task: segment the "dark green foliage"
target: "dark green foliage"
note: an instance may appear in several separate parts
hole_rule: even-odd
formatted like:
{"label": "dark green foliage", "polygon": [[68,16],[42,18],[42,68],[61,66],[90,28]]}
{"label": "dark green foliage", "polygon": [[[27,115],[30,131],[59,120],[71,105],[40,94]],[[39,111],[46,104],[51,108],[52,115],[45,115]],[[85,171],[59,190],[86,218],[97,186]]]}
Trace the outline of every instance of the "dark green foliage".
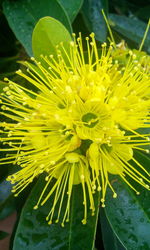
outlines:
{"label": "dark green foliage", "polygon": [[[48,225],[45,218],[49,211],[52,202],[49,201],[42,207],[37,210],[32,210],[44,185],[44,176],[40,177],[36,184],[34,183],[24,192],[19,197],[14,198],[11,192],[11,185],[5,179],[10,172],[17,171],[16,167],[0,165],[0,219],[4,219],[15,210],[17,210],[17,223],[12,238],[12,250],[19,250],[104,250],[150,250],[150,193],[139,185],[133,183],[140,192],[139,197],[125,184],[117,176],[110,176],[111,180],[118,196],[116,199],[112,198],[112,192],[108,189],[107,193],[106,208],[100,208],[100,199],[98,191],[94,196],[96,204],[96,215],[92,216],[88,213],[88,221],[86,225],[82,225],[81,221],[83,216],[82,204],[82,194],[80,185],[75,186],[72,199],[71,216],[70,222],[66,224],[64,228],[58,224]],[[37,60],[41,54],[54,54],[54,48],[62,40],[66,43],[72,39],[71,32],[77,33],[82,32],[83,38],[93,31],[95,33],[98,44],[107,40],[108,30],[102,14],[102,8],[107,17],[114,36],[115,41],[119,42],[124,38],[128,43],[129,48],[139,48],[150,16],[150,1],[136,0],[28,0],[0,0],[0,91],[7,85],[3,81],[4,76],[16,81],[15,72],[19,67],[18,60],[25,60],[34,54]],[[135,157],[145,168],[149,169],[150,163],[150,156],[136,151]],[[150,32],[149,30],[142,49],[150,54]],[[82,147],[85,153],[87,148],[91,143],[90,139],[89,141],[84,141]],[[55,23],[49,22],[54,18],[61,22],[63,26],[59,27]],[[0,240],[7,236],[6,232],[0,231]],[[27,86],[25,82],[17,78],[18,83]],[[41,19],[39,24],[40,29],[34,29],[35,25]],[[50,16],[51,18],[40,19],[46,16]],[[1,121],[6,120],[1,114]],[[144,129],[145,133],[148,133],[149,129]],[[47,20],[43,25],[43,20]],[[1,157],[5,156],[1,152]]]}
{"label": "dark green foliage", "polygon": [[[86,225],[83,225],[81,221],[83,217],[83,213],[82,204],[83,200],[81,187],[80,185],[74,186],[72,198],[72,205],[70,213],[70,221],[63,227],[60,225],[61,221],[56,224],[49,225],[45,219],[51,207],[51,200],[47,201],[46,204],[36,210],[33,209],[42,190],[45,184],[44,176],[42,176],[37,183],[35,187],[32,191],[22,211],[19,223],[14,241],[14,245],[13,250],[17,250],[20,249],[25,250],[27,247],[31,250],[38,250],[43,249],[49,250],[54,249],[69,250],[74,249],[72,250],[84,249],[89,250],[93,249],[95,237],[95,225],[97,224],[97,220],[99,207],[99,200],[100,200],[98,191],[95,195],[95,199],[96,209],[95,216],[91,216],[90,210],[88,212],[88,220]],[[66,212],[65,211],[65,205],[63,202],[62,213]]]}

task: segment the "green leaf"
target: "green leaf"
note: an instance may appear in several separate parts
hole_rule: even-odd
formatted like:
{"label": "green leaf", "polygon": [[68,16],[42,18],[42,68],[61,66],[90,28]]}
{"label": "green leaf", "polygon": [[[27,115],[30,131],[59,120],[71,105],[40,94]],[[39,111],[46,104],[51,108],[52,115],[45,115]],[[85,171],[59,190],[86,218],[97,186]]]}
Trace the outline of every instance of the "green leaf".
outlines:
{"label": "green leaf", "polygon": [[[96,211],[96,215],[93,217],[88,209],[88,216],[87,225],[82,225],[81,221],[83,217],[83,199],[80,185],[73,186],[72,204],[70,214],[70,222],[66,223],[64,227],[61,227],[59,223],[57,224],[48,225],[45,219],[51,207],[51,202],[49,199],[44,206],[40,207],[36,210],[33,210],[34,205],[36,204],[41,191],[45,185],[45,176],[41,176],[37,184],[32,191],[22,211],[19,223],[15,237],[13,250],[17,250],[20,249],[24,250],[28,249],[32,250],[51,249],[55,250],[59,249],[64,250],[77,250],[81,249],[92,250],[94,245],[96,227],[97,221],[99,202],[99,195],[98,191],[95,195]],[[65,210],[64,204],[62,208],[62,214]]]}
{"label": "green leaf", "polygon": [[[18,171],[18,166],[9,164],[5,166],[3,165],[0,166],[0,171],[1,175],[0,182],[0,220],[4,219],[5,218],[10,215],[13,211],[18,210],[18,212],[21,206],[22,206],[26,199],[26,193],[25,191],[20,194],[19,197],[15,198],[14,197],[11,191],[12,187],[12,184],[8,181],[5,180],[7,176],[12,174]],[[31,184],[30,184],[26,190],[29,190]],[[2,169],[2,167],[5,171],[3,174]]]}
{"label": "green leaf", "polygon": [[[31,42],[32,34],[34,27],[40,18],[44,17],[45,16],[51,16],[57,19],[64,24],[64,25],[71,33],[71,27],[68,16],[65,13],[63,9],[59,3],[55,0],[21,0],[17,1],[5,0],[3,4],[4,13],[6,17],[11,28],[15,34],[17,38],[23,45],[30,56],[32,56],[32,49]],[[56,29],[53,35],[53,36],[59,32]]]}
{"label": "green leaf", "polygon": [[11,193],[11,189],[12,185],[7,181],[5,180],[1,182],[0,185],[0,206],[7,197],[8,199],[8,197]]}
{"label": "green leaf", "polygon": [[83,3],[83,0],[68,0],[70,1],[66,0],[58,0],[58,1],[63,7],[66,11],[72,23],[78,13]]}
{"label": "green leaf", "polygon": [[106,39],[107,33],[107,29],[106,24],[104,18],[102,14],[102,8],[107,14],[107,1],[99,0],[85,0],[82,9],[82,14],[86,24],[90,32],[94,32],[96,36],[96,39],[102,42],[104,42]]}
{"label": "green leaf", "polygon": [[121,244],[116,235],[113,231],[107,219],[105,214],[104,209],[100,209],[99,217],[101,226],[101,229],[103,241],[104,247],[105,250],[125,250],[125,247]]}
{"label": "green leaf", "polygon": [[[150,138],[150,127],[140,128],[136,130],[139,134],[146,134],[149,135],[149,138]],[[147,145],[140,145],[140,147],[146,149],[146,150],[150,150],[150,144]],[[149,153],[150,153],[150,152]],[[149,154],[150,155],[150,154]]]}
{"label": "green leaf", "polygon": [[[112,198],[112,193],[109,189],[107,193],[106,207],[105,209],[106,215],[114,231],[119,239],[128,250],[142,249],[143,250],[149,250],[150,242],[150,206],[149,208],[150,200],[150,192],[136,183],[132,184],[135,185],[137,190],[140,191],[140,195],[136,195],[129,186],[122,182],[115,175],[112,179],[113,186],[118,195],[117,199]],[[135,152],[135,157],[145,168],[149,168],[150,164],[150,158],[139,152]]]}
{"label": "green leaf", "polygon": [[9,197],[5,199],[5,200],[0,206],[0,220],[4,219],[14,212],[16,209],[15,199],[12,194],[10,195],[9,196]]}
{"label": "green leaf", "polygon": [[[37,59],[41,59],[40,55],[51,55],[51,54],[55,55],[56,53],[56,45],[57,45],[61,42],[63,42],[64,47],[69,50],[69,43],[72,39],[69,32],[68,31],[60,22],[55,19],[51,17],[45,17],[41,19],[40,19],[35,28],[33,32],[32,41],[32,45],[34,56]],[[56,31],[57,29],[57,33]]]}
{"label": "green leaf", "polygon": [[148,22],[150,15],[150,5],[148,5],[142,8],[138,8],[136,12],[135,11],[135,15],[139,18]]}
{"label": "green leaf", "polygon": [[[147,25],[142,21],[136,18],[130,18],[125,16],[121,16],[114,14],[110,14],[109,17],[110,21],[109,19],[110,24],[114,30],[118,32],[125,37],[126,37],[132,41],[139,45],[141,42],[143,38],[145,30]],[[149,32],[146,39],[144,44],[144,48],[149,52],[150,52],[150,32]]]}
{"label": "green leaf", "polygon": [[10,234],[6,233],[8,232],[0,231],[0,240],[1,240],[8,236]]}
{"label": "green leaf", "polygon": [[7,181],[5,180],[0,183],[0,220],[1,220],[5,218],[12,213],[15,209],[15,203],[14,198],[11,193],[11,184]]}

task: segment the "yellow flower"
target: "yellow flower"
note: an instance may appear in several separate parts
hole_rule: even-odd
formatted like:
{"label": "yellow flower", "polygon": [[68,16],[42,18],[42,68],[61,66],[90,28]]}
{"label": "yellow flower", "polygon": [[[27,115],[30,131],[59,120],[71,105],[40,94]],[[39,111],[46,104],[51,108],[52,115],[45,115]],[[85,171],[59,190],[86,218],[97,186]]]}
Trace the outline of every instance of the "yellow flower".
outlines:
{"label": "yellow flower", "polygon": [[[57,59],[53,55],[47,56],[41,56],[44,63],[39,63],[33,58],[33,64],[26,62],[27,74],[18,69],[17,73],[30,83],[29,89],[7,79],[8,85],[1,96],[2,110],[1,114],[6,117],[6,122],[1,122],[3,137],[1,141],[8,146],[1,150],[9,153],[0,160],[0,164],[16,163],[20,166],[20,170],[7,178],[14,185],[12,191],[17,195],[36,177],[43,173],[47,174],[45,186],[34,208],[37,209],[39,205],[43,205],[53,195],[53,203],[47,218],[49,224],[53,223],[55,217],[57,222],[62,218],[62,227],[65,221],[69,221],[72,190],[74,185],[81,185],[83,194],[83,203],[84,207],[82,224],[87,222],[87,201],[90,201],[91,214],[94,215],[95,208],[94,199],[94,192],[101,192],[101,201],[104,208],[107,185],[112,189],[113,197],[118,197],[109,180],[109,174],[118,175],[138,194],[138,190],[129,183],[128,176],[149,190],[149,174],[134,157],[134,149],[145,151],[141,146],[150,144],[148,134],[139,134],[136,129],[149,127],[149,109],[150,105],[149,94],[150,79],[148,69],[142,70],[141,65],[136,60],[136,55],[129,51],[127,63],[122,68],[111,56],[114,50],[113,45],[102,44],[100,55],[93,34],[86,38],[88,55],[88,60],[84,55],[81,35],[77,40],[73,34],[74,40],[70,44],[70,52],[65,51],[62,43],[57,51]],[[62,206],[65,202],[66,206],[65,214],[61,215]],[[50,190],[50,185],[55,178],[55,183]],[[130,159],[137,165],[132,167]],[[147,178],[141,171],[145,171]],[[63,57],[65,53],[65,62]]]}

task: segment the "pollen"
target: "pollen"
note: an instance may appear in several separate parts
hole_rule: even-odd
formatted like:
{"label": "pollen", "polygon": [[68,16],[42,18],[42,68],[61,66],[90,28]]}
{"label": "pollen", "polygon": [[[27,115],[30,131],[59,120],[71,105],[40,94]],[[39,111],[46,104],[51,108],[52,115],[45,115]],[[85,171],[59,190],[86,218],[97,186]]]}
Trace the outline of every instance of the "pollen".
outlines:
{"label": "pollen", "polygon": [[[118,195],[109,179],[110,175],[119,176],[137,195],[139,192],[136,183],[149,190],[149,172],[135,159],[134,154],[136,150],[149,153],[148,145],[150,145],[149,134],[138,132],[149,127],[150,121],[149,115],[150,103],[150,80],[149,69],[144,60],[149,56],[143,57],[143,51],[141,57],[135,51],[129,50],[124,64],[120,64],[117,54],[121,49],[121,45],[117,47],[114,43],[110,44],[102,43],[100,55],[93,33],[85,39],[87,55],[84,54],[81,33],[77,39],[73,34],[73,41],[69,43],[70,48],[67,52],[61,43],[57,48],[58,55],[56,59],[52,54],[46,57],[42,56],[42,62],[37,62],[35,58],[31,58],[32,63],[24,62],[27,68],[27,73],[19,70],[16,73],[27,81],[30,88],[21,85],[5,78],[6,86],[0,97],[1,109],[1,114],[6,117],[6,122],[0,123],[2,137],[1,142],[5,145],[0,151],[6,153],[6,157],[0,159],[0,164],[17,164],[20,169],[6,179],[13,184],[12,191],[16,196],[30,184],[39,175],[46,174],[45,185],[33,209],[45,204],[49,199],[53,200],[46,219],[49,225],[60,222],[63,227],[70,219],[72,195],[75,185],[80,185],[83,199],[80,205],[83,212],[82,223],[86,225],[88,209],[93,217],[95,213],[95,193],[99,191],[101,198],[101,206],[111,205],[106,201],[106,193],[108,186],[112,191],[112,195],[116,200]],[[65,210],[61,208],[65,205]],[[64,61],[67,56],[67,62]]]}

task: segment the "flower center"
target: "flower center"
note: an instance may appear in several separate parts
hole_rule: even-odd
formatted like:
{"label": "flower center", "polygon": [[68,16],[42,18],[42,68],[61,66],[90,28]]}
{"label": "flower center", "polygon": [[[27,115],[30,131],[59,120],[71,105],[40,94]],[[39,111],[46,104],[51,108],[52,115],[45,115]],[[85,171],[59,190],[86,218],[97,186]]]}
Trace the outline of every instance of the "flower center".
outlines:
{"label": "flower center", "polygon": [[74,163],[79,162],[79,155],[76,153],[66,153],[65,156],[66,160],[70,163]]}
{"label": "flower center", "polygon": [[88,113],[82,116],[82,121],[84,122],[84,126],[91,128],[95,127],[99,120],[98,119],[97,115],[96,115],[92,113]]}

